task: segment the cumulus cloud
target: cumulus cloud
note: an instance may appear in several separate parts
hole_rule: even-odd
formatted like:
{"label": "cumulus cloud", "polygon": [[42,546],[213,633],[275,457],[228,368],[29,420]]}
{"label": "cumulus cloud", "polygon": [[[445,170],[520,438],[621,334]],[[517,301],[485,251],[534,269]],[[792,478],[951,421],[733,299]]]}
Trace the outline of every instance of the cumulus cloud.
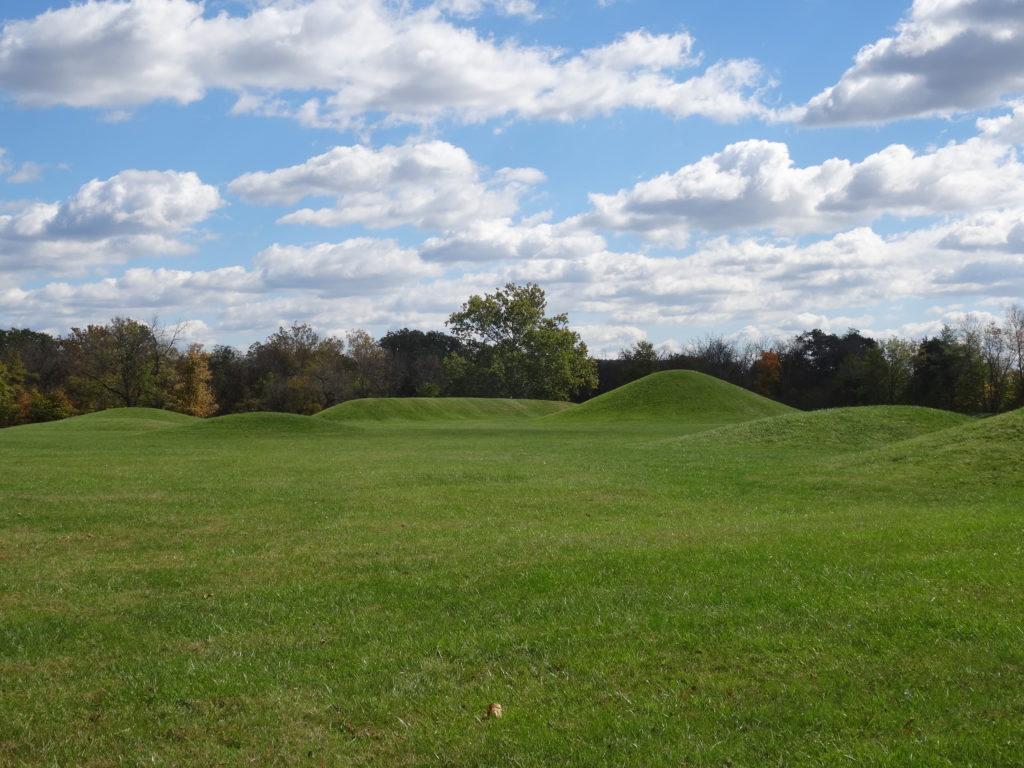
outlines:
{"label": "cumulus cloud", "polygon": [[437,4],[438,9],[456,16],[471,17],[481,14],[489,7],[503,15],[510,16],[522,16],[532,19],[537,17],[536,4],[531,0],[440,0]]}
{"label": "cumulus cloud", "polygon": [[226,307],[251,301],[263,285],[258,277],[241,267],[228,267],[211,271],[196,271],[142,268],[128,269],[122,275],[84,283],[52,282],[31,290],[14,289],[4,296],[5,316],[11,321],[38,325],[41,319],[47,326],[63,322],[68,326],[89,322],[105,321],[114,315],[127,314],[140,317],[206,311],[210,306]]}
{"label": "cumulus cloud", "polygon": [[[756,238],[735,239],[723,236],[702,242],[690,254],[653,256],[649,254],[601,252],[582,259],[545,261],[545,288],[573,312],[602,316],[608,325],[709,327],[748,324],[766,331],[826,326],[828,322],[866,327],[872,320],[871,310],[909,300],[933,299],[951,296],[975,296],[1011,303],[1024,292],[1024,256],[1001,253],[966,253],[943,246],[943,242],[957,224],[953,222],[886,238],[866,228],[857,228],[805,246]],[[836,312],[836,308],[862,308],[870,310],[858,316]],[[534,264],[510,266],[508,273],[533,272]]]}
{"label": "cumulus cloud", "polygon": [[947,226],[944,235],[938,244],[943,248],[967,253],[990,252],[994,251],[1007,253],[1024,254],[1024,211],[1017,209],[1009,209],[981,213],[966,217]]}
{"label": "cumulus cloud", "polygon": [[131,268],[119,276],[78,283],[58,280],[30,290],[11,288],[0,292],[0,300],[8,322],[29,322],[37,326],[41,317],[50,325],[62,319],[70,325],[83,321],[103,320],[114,314],[193,316],[207,313],[214,307],[224,319],[216,327],[232,329],[243,316],[261,328],[267,318],[258,319],[260,307],[296,306],[292,317],[283,322],[305,319],[318,307],[323,311],[342,296],[348,309],[353,302],[368,309],[375,304],[377,314],[400,311],[395,293],[409,286],[418,286],[441,273],[436,266],[422,262],[416,250],[403,248],[391,240],[358,238],[336,243],[325,243],[302,247],[274,244],[256,256],[251,267],[234,266],[198,271],[157,268]]}
{"label": "cumulus cloud", "polygon": [[530,168],[502,169],[488,179],[463,149],[442,141],[432,141],[373,149],[362,146],[339,146],[302,164],[269,172],[248,173],[231,182],[228,189],[250,203],[292,205],[307,197],[334,197],[334,205],[328,208],[305,208],[282,217],[278,222],[340,226],[357,222],[372,228],[386,228],[409,224],[423,228],[447,230],[480,219],[506,216],[516,211],[520,195],[545,178],[541,172]]}
{"label": "cumulus cloud", "polygon": [[[767,330],[857,326],[869,329],[874,309],[913,299],[946,304],[976,295],[979,301],[1012,302],[1024,294],[1024,240],[1011,234],[1024,220],[1024,207],[944,222],[898,235],[883,236],[861,226],[806,245],[757,237],[718,236],[700,242],[688,253],[660,254],[565,248],[551,250],[516,247],[501,252],[515,257],[466,265],[469,269],[445,271],[427,258],[430,250],[405,248],[390,240],[357,239],[306,246],[275,245],[260,253],[249,268],[239,266],[207,271],[131,269],[119,277],[78,284],[55,282],[34,289],[0,289],[6,322],[53,323],[105,319],[114,313],[201,317],[219,332],[243,331],[251,335],[297,320],[326,329],[351,328],[442,327],[444,318],[471,294],[487,292],[507,281],[540,281],[554,309],[570,312],[597,349],[614,351],[641,337],[640,328],[650,326],[704,328],[748,325]],[[967,237],[974,230],[1001,230],[1003,241],[972,245]],[[509,238],[509,231],[494,230],[499,238]]]}
{"label": "cumulus cloud", "polygon": [[[498,117],[570,120],[608,113],[623,107],[656,109],[678,117],[700,114],[723,122],[770,115],[759,94],[768,84],[757,63],[747,60],[720,61],[688,79],[678,77],[679,70],[699,65],[692,53],[693,39],[685,33],[658,35],[636,30],[609,44],[570,55],[563,51],[480,37],[473,29],[451,23],[444,12],[475,13],[484,6],[483,0],[454,0],[417,9],[378,0],[283,0],[267,3],[245,15],[204,17],[202,4],[190,0],[97,0],[6,23],[0,36],[0,86],[25,106],[67,105],[122,110],[162,99],[186,103],[201,99],[210,88],[238,92],[236,111],[290,116],[312,125],[347,127],[383,113],[391,123],[428,123],[447,117],[475,123]],[[490,4],[507,13],[528,13],[533,4],[522,0],[491,0]]]}
{"label": "cumulus cloud", "polygon": [[903,217],[961,213],[1024,204],[1024,167],[1011,146],[982,136],[920,154],[903,145],[892,145],[858,162],[833,158],[817,166],[795,167],[786,144],[756,140],[740,142],[671,173],[667,173],[611,195],[591,194],[592,211],[576,219],[580,224],[598,229],[636,233],[651,241],[683,246],[694,230],[712,232],[741,229],[767,229],[786,234],[833,231],[870,222],[885,214]]}
{"label": "cumulus cloud", "polygon": [[422,261],[416,250],[401,248],[395,241],[366,238],[355,238],[337,244],[325,243],[306,247],[273,245],[260,254],[254,261],[268,290],[308,289],[333,295],[353,295],[439,275],[439,269]]}
{"label": "cumulus cloud", "polygon": [[1024,145],[1024,104],[1016,104],[1011,113],[991,118],[982,118],[977,121],[978,128],[982,136],[991,141],[1003,142],[1014,145]]}
{"label": "cumulus cloud", "polygon": [[915,0],[907,18],[898,25],[895,37],[884,38],[859,50],[852,65],[837,82],[810,100],[802,120],[805,125],[865,124],[932,115],[946,115],[994,106],[1007,96],[1024,91],[1024,4],[1019,0]]}
{"label": "cumulus cloud", "polygon": [[593,356],[601,358],[616,358],[622,350],[632,347],[639,341],[645,340],[647,335],[643,330],[635,326],[627,325],[620,325],[574,324],[573,329],[581,335],[588,347],[588,352]]}
{"label": "cumulus cloud", "polygon": [[94,179],[82,186],[74,196],[60,203],[33,203],[11,214],[0,215],[0,268],[11,271],[31,271],[44,268],[57,273],[77,271],[90,265],[121,262],[129,258],[147,255],[188,253],[192,247],[180,237],[224,203],[215,187],[203,183],[193,172],[125,170],[104,181]]}
{"label": "cumulus cloud", "polygon": [[424,259],[437,262],[468,262],[485,263],[489,262],[579,258],[605,250],[606,242],[601,236],[568,222],[553,224],[538,222],[515,224],[508,218],[474,222],[466,228],[448,236],[429,238],[421,248]]}

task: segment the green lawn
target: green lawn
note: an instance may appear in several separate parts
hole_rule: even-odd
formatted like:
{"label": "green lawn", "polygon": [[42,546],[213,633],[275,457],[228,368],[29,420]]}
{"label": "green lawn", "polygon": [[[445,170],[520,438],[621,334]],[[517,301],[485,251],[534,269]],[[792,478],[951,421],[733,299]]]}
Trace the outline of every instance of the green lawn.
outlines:
{"label": "green lawn", "polygon": [[[316,417],[252,414],[204,420],[138,408],[0,431],[0,766],[268,765],[643,766],[1021,766],[1024,750],[1024,412],[980,420],[916,408],[868,408],[800,414],[694,373],[664,373],[577,407],[503,401],[448,400],[351,402]],[[501,702],[504,717],[484,719],[489,703]]]}

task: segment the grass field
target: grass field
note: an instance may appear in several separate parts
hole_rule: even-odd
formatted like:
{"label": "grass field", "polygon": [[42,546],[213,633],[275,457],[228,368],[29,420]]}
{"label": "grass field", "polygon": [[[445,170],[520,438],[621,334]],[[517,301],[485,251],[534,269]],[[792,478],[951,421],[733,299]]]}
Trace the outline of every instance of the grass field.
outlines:
{"label": "grass field", "polygon": [[[453,399],[351,402],[314,417],[253,413],[205,420],[145,409],[120,410],[0,431],[0,766],[270,765],[293,766],[1024,766],[1024,412],[980,420],[917,408],[870,408],[800,413],[695,373],[669,371],[578,406]],[[491,702],[502,703],[504,717],[484,718]]]}

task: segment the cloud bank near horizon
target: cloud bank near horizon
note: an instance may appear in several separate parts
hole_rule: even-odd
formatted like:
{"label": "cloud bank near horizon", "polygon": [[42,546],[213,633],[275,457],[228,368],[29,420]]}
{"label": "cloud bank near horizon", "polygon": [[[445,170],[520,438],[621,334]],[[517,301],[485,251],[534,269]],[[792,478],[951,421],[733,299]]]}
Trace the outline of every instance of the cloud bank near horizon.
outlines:
{"label": "cloud bank near horizon", "polygon": [[[213,90],[233,94],[237,114],[284,118],[291,144],[280,162],[246,154],[244,170],[228,173],[217,163],[122,167],[54,186],[61,194],[40,195],[49,178],[77,173],[57,157],[32,156],[5,140],[0,156],[0,190],[37,190],[35,198],[0,194],[0,309],[4,323],[56,330],[121,314],[187,319],[208,337],[258,335],[283,323],[310,322],[321,329],[438,327],[467,297],[509,281],[542,283],[557,311],[569,311],[597,352],[611,355],[646,334],[677,339],[683,327],[772,335],[815,324],[844,331],[848,324],[876,334],[932,332],[957,311],[995,311],[1024,297],[1024,69],[1022,0],[916,0],[891,35],[862,47],[847,70],[803,107],[784,106],[784,84],[753,58],[704,59],[691,32],[626,29],[602,44],[551,46],[477,28],[479,22],[541,26],[549,6],[526,0],[445,0],[408,5],[382,1],[266,0],[233,14],[192,0],[94,0],[7,22],[0,33],[0,85],[12,114],[75,114],[79,108],[131,111],[159,101],[208,120],[233,120],[205,98]],[[583,166],[616,158],[575,155],[571,139],[609,130],[608,146],[647,168],[587,176],[590,186],[569,196],[563,187]],[[807,136],[856,124],[915,123],[919,133],[880,133],[867,151],[806,151]],[[631,133],[652,120],[664,131],[710,130],[697,149],[660,154]],[[213,255],[232,234],[252,246],[231,261]],[[129,118],[113,125],[124,135],[160,128]],[[571,141],[548,147],[553,124]],[[934,116],[970,115],[941,123]]]}

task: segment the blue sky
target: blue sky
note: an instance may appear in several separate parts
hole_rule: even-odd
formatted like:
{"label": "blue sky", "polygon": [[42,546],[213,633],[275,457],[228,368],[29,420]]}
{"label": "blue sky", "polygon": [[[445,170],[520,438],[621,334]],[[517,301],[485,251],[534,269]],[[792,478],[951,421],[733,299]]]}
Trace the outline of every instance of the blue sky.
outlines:
{"label": "blue sky", "polygon": [[815,327],[840,332],[852,326],[877,336],[929,334],[969,313],[997,319],[1024,291],[1024,21],[1024,0],[829,1],[825,0],[405,0],[93,0],[87,3],[21,0],[0,11],[0,324],[55,332],[124,315],[185,327],[189,340],[245,346],[294,321],[333,335],[361,327],[376,335],[404,326],[437,330],[468,296],[511,282],[537,281],[597,354],[611,355],[643,338],[674,349],[707,335],[772,339]]}

